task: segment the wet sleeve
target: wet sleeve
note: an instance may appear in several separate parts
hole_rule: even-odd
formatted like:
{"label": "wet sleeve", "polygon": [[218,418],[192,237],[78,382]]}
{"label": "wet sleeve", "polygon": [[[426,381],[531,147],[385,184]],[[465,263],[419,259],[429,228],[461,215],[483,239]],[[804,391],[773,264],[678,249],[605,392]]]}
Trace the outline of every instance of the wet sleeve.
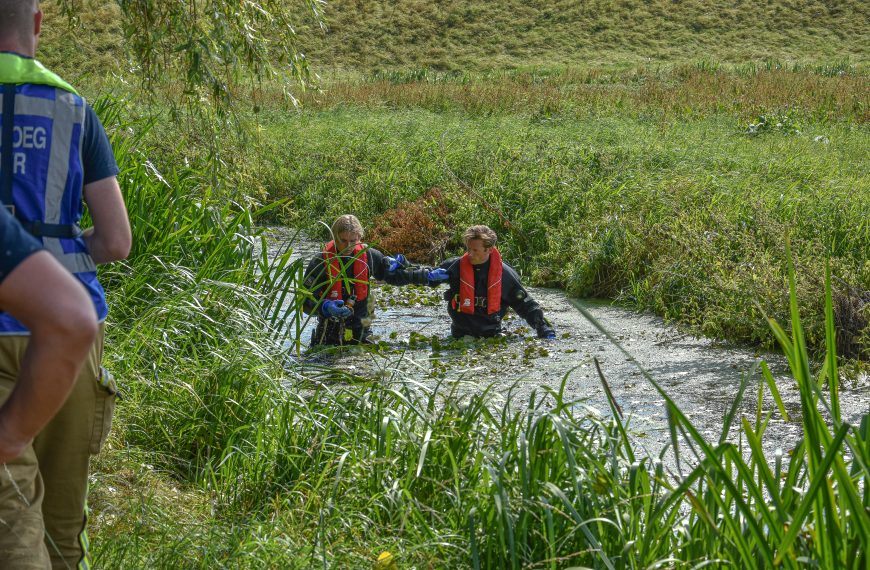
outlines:
{"label": "wet sleeve", "polygon": [[392,273],[388,272],[388,263],[384,254],[378,250],[371,248],[368,250],[370,271],[372,277],[378,280],[383,281],[391,285],[401,286],[414,284],[423,285],[427,283],[426,278],[426,269],[414,268],[401,268]]}
{"label": "wet sleeve", "polygon": [[322,256],[319,254],[310,260],[303,277],[303,286],[297,294],[303,296],[302,309],[306,314],[310,314],[314,312],[323,294],[326,283],[325,276],[326,274]]}
{"label": "wet sleeve", "polygon": [[83,181],[85,185],[110,177],[117,176],[120,171],[114,156],[113,150],[105,131],[97,115],[90,105],[85,104],[84,133],[82,151]]}
{"label": "wet sleeve", "polygon": [[23,229],[19,222],[11,214],[7,208],[0,206],[0,255],[0,283],[4,280],[22,261],[32,254],[42,249],[41,243]]}
{"label": "wet sleeve", "polygon": [[506,290],[503,294],[503,300],[507,301],[510,307],[514,309],[536,332],[540,338],[555,331],[546,319],[540,306],[521,285],[518,276],[513,270],[506,266],[504,272],[504,276],[511,276],[505,280]]}
{"label": "wet sleeve", "polygon": [[386,283],[397,286],[414,285],[429,285],[427,275],[430,268],[424,267],[409,268],[399,269],[392,273],[386,273],[384,279]]}
{"label": "wet sleeve", "polygon": [[370,278],[373,278],[378,280],[385,281],[387,275],[387,263],[384,254],[378,250],[370,247],[367,251],[369,259]]}
{"label": "wet sleeve", "polygon": [[378,278],[391,285],[399,286],[414,285],[429,285],[427,275],[431,268],[424,266],[410,266],[398,269],[392,273],[387,272],[387,263],[382,253],[380,266],[383,276]]}

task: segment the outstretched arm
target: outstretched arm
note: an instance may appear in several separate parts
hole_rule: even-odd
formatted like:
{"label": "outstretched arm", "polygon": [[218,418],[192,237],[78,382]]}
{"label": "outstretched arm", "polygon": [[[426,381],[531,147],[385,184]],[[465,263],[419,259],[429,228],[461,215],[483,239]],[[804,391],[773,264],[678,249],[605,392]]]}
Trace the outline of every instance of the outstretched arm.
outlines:
{"label": "outstretched arm", "polygon": [[555,339],[555,331],[545,317],[540,306],[522,286],[519,281],[519,276],[511,269],[506,266],[504,274],[505,284],[508,304],[536,331],[539,338],[546,339]]}
{"label": "outstretched arm", "polygon": [[20,367],[19,376],[9,397],[0,409],[0,464],[16,458],[54,415],[69,395],[79,371],[97,334],[96,316],[93,304],[83,287],[44,250],[25,258],[0,285],[0,306],[21,321],[32,333]]}
{"label": "outstretched arm", "polygon": [[[449,280],[449,274],[444,268],[448,265],[446,261],[439,267],[432,268],[423,266],[408,266],[403,256],[401,256],[403,263],[391,263],[397,258],[386,257],[382,257],[383,261],[380,268],[380,275],[376,274],[377,277],[392,285],[402,286],[407,285],[423,285],[436,286]],[[391,264],[395,268],[390,271]]]}

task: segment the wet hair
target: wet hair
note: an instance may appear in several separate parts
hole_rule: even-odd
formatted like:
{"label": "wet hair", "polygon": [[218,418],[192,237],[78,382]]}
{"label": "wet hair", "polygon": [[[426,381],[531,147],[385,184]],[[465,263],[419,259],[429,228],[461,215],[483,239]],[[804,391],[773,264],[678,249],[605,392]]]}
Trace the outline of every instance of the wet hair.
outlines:
{"label": "wet hair", "polygon": [[33,14],[38,8],[38,2],[35,0],[0,0],[0,36],[5,37],[13,36],[17,39],[22,39],[33,31]]}
{"label": "wet hair", "polygon": [[481,240],[485,248],[489,248],[495,245],[497,240],[497,236],[495,232],[487,226],[483,225],[476,225],[468,228],[463,235],[463,242],[467,245],[470,240],[476,239]]}
{"label": "wet hair", "polygon": [[335,237],[344,232],[351,232],[359,234],[361,240],[364,236],[364,230],[362,225],[356,216],[348,214],[337,217],[331,227],[332,236]]}

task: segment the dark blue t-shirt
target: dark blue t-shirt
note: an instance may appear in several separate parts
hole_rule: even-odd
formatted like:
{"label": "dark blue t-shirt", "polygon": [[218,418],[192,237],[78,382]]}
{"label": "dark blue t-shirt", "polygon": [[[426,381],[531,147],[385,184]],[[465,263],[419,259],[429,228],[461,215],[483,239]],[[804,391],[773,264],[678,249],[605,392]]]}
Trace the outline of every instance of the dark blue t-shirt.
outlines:
{"label": "dark blue t-shirt", "polygon": [[42,248],[41,243],[27,232],[23,228],[6,207],[0,206],[0,283],[27,257]]}
{"label": "dark blue t-shirt", "polygon": [[85,107],[84,134],[82,148],[83,185],[110,177],[117,176],[120,171],[114,156],[112,148],[104,129],[99,119],[91,106],[86,104]]}

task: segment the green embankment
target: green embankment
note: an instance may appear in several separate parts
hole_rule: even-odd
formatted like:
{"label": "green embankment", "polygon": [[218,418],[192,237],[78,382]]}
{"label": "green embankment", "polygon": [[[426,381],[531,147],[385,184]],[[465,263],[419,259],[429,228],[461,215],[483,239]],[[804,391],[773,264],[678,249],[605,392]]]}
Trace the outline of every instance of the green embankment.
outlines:
{"label": "green embankment", "polygon": [[[581,68],[689,62],[702,59],[735,63],[768,59],[808,63],[843,61],[866,65],[870,56],[870,7],[860,0],[832,2],[801,0],[766,2],[715,0],[628,0],[616,3],[605,0],[542,0],[462,1],[428,2],[421,0],[334,0],[325,5],[326,30],[315,29],[302,17],[298,27],[301,49],[318,72],[337,67],[354,73],[380,69],[431,68],[445,70],[498,70],[507,68],[572,66]],[[69,28],[51,0],[42,3],[48,16],[42,56],[75,74],[128,73],[131,69],[123,54],[118,10],[110,0],[82,0],[79,15],[80,28]]]}
{"label": "green embankment", "polygon": [[850,58],[866,62],[868,55],[868,26],[870,7],[858,0],[832,3],[809,0],[774,2],[681,0],[628,0],[623,2],[563,0],[553,1],[540,0],[464,1],[428,2],[424,0],[373,1],[345,0],[328,4],[326,34],[307,30],[301,35],[311,60],[354,70],[380,68],[425,67],[440,69],[497,69],[532,66],[601,66],[688,61],[703,59],[734,62],[770,58],[812,62]]}

